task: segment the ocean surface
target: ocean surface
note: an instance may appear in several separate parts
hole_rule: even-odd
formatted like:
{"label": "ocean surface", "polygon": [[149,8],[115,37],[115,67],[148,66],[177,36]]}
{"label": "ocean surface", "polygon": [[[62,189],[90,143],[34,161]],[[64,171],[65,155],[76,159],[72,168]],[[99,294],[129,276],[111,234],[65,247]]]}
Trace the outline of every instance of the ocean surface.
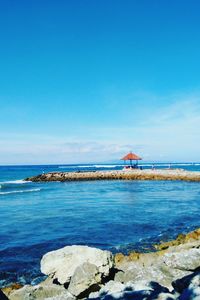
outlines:
{"label": "ocean surface", "polygon": [[[200,183],[196,182],[164,181],[113,181],[71,182],[61,183],[57,182],[45,183],[24,183],[22,179],[45,172],[54,171],[74,171],[121,169],[122,165],[65,165],[49,166],[0,166],[0,214],[1,218],[0,235],[0,288],[14,282],[37,284],[43,277],[40,271],[40,258],[48,251],[75,244],[92,246],[113,251],[126,253],[131,250],[148,251],[154,243],[174,238],[178,233],[190,231],[200,226]],[[196,171],[200,171],[200,164],[191,164],[171,164],[172,168],[179,168]],[[143,164],[143,168],[151,168],[151,164]],[[169,165],[155,165],[155,167],[165,168]]]}

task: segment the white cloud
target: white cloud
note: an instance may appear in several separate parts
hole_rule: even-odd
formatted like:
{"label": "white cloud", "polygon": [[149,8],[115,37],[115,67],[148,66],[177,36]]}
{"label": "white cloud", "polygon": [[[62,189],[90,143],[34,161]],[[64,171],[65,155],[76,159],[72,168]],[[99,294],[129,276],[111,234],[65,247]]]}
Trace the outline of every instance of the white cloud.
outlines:
{"label": "white cloud", "polygon": [[118,127],[105,127],[103,123],[99,128],[83,128],[83,135],[75,136],[48,136],[41,134],[32,134],[26,135],[21,134],[5,135],[0,137],[0,163],[70,163],[107,161],[120,158],[122,155],[131,150],[142,156],[147,160],[171,160],[194,161],[200,161],[200,96],[197,94],[193,95],[174,95],[167,97],[162,97],[162,101],[166,100],[167,104],[150,110],[149,116],[146,112],[144,118],[140,117],[140,121],[136,122],[134,116],[129,121],[129,126],[120,123]]}
{"label": "white cloud", "polygon": [[[0,154],[1,152],[1,159],[11,157],[10,163],[22,163],[21,161],[23,158],[23,163],[63,163],[96,162],[113,160],[117,160],[121,158],[125,153],[133,149],[133,145],[129,144],[119,144],[101,143],[89,141],[87,142],[70,142],[51,144],[38,144],[20,143],[16,144],[11,142],[8,144],[1,145]],[[143,145],[134,145],[134,148],[139,150]],[[3,160],[1,163],[5,163]]]}

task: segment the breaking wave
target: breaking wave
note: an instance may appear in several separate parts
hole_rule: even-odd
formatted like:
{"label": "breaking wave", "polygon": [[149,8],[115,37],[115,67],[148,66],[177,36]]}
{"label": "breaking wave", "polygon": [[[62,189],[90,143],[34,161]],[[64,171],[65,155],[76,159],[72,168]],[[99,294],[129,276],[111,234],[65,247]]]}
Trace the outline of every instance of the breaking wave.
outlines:
{"label": "breaking wave", "polygon": [[33,186],[32,182],[28,181],[20,180],[12,180],[8,181],[0,182],[0,195],[14,194],[18,193],[22,193],[37,192],[41,190],[40,188],[32,188]]}
{"label": "breaking wave", "polygon": [[37,192],[41,190],[40,188],[34,188],[36,189],[31,189],[27,190],[29,189],[25,190],[16,190],[12,191],[0,192],[0,195],[12,194],[19,193],[36,192]]}

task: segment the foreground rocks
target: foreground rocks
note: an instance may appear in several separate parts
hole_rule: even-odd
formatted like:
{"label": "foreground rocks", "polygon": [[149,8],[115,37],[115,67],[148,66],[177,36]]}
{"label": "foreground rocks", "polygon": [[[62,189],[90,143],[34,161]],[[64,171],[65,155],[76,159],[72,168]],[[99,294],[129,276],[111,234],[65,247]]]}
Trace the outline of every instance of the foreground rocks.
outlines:
{"label": "foreground rocks", "polygon": [[56,284],[54,284],[52,278],[49,277],[49,278],[40,284],[35,286],[27,285],[26,285],[22,288],[15,291],[8,296],[8,299],[15,300],[31,300],[36,299],[40,300],[47,299],[61,299],[74,300],[75,298],[66,290],[64,286]]}
{"label": "foreground rocks", "polygon": [[50,252],[44,255],[41,261],[41,271],[48,276],[46,280],[40,284],[35,286],[27,285],[16,290],[3,290],[4,294],[0,299],[4,299],[17,300],[28,300],[39,299],[53,300],[98,299],[104,300],[111,299],[158,299],[156,300],[173,299],[181,300],[190,299],[200,299],[200,229],[181,237],[180,236],[174,241],[155,246],[162,249],[156,252],[148,253],[137,253],[133,252],[126,256],[119,254],[113,256],[110,252],[84,246],[68,246],[58,250]]}
{"label": "foreground rocks", "polygon": [[62,182],[69,181],[75,181],[98,180],[173,180],[196,181],[200,181],[200,172],[192,171],[187,171],[180,169],[173,169],[169,170],[165,169],[147,170],[132,169],[132,170],[99,171],[89,172],[52,172],[44,174],[39,175],[25,179],[26,181],[41,182],[45,182],[58,181]]}
{"label": "foreground rocks", "polygon": [[47,275],[53,276],[53,278],[57,280],[60,284],[64,284],[69,283],[71,278],[79,266],[79,268],[85,264],[83,267],[92,269],[93,265],[101,278],[109,275],[109,271],[113,266],[114,261],[111,252],[85,246],[67,246],[63,248],[55,251],[52,251],[44,255],[41,261],[41,272]]}

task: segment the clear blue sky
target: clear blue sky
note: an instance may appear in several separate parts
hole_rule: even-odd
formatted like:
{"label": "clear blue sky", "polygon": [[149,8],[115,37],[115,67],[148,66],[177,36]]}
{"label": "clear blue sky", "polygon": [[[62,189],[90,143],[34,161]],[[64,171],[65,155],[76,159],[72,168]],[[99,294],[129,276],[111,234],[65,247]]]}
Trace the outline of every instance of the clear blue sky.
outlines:
{"label": "clear blue sky", "polygon": [[145,160],[167,160],[200,161],[200,135],[199,131],[200,121],[200,20],[199,16],[200,4],[198,0],[185,1],[181,0],[168,1],[152,0],[81,0],[77,1],[57,0],[1,0],[0,5],[0,100],[1,106],[0,129],[0,164],[25,163],[65,163],[115,160],[130,150],[143,156]]}

